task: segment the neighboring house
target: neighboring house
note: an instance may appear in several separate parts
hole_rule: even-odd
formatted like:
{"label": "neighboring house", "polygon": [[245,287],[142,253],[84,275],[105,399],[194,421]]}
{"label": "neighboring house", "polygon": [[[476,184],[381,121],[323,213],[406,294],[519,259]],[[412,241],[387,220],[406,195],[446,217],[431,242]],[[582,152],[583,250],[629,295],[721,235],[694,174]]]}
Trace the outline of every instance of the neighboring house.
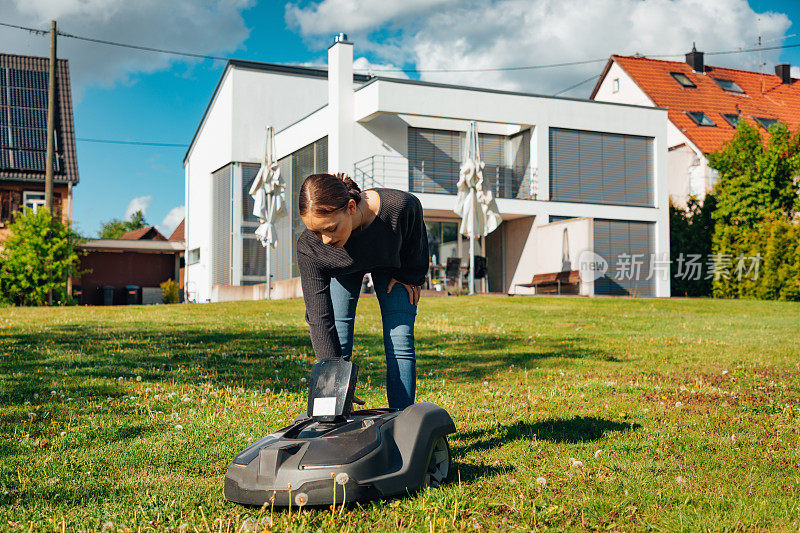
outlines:
{"label": "neighboring house", "polygon": [[[185,226],[185,217],[172,233],[168,239],[170,241],[174,241],[183,243],[185,240],[185,234],[184,230]],[[180,266],[178,283],[182,291],[185,284],[185,254],[181,251],[180,258]]]}
{"label": "neighboring house", "polygon": [[[81,295],[81,304],[94,305],[136,303],[161,303],[161,293],[160,284],[171,279],[176,281],[180,279],[181,259],[185,244],[181,241],[168,241],[162,237],[161,239],[91,239],[80,245],[81,255],[79,270],[85,273],[79,278],[73,279],[74,291]],[[128,287],[136,287],[135,301],[131,302],[128,297]],[[109,293],[112,300],[106,299]]]}
{"label": "neighboring house", "polygon": [[704,54],[693,48],[684,62],[658,60],[635,56],[611,56],[591,95],[592,100],[660,107],[668,110],[669,124],[667,136],[668,145],[669,193],[675,204],[685,206],[689,196],[693,195],[702,200],[713,187],[718,176],[717,172],[708,166],[707,154],[716,150],[733,137],[738,121],[745,120],[764,130],[778,120],[795,130],[800,124],[800,85],[790,77],[790,64],[780,64],[775,67],[775,74],[746,71],[705,65]]}
{"label": "neighboring house", "polygon": [[148,226],[146,227],[129,231],[123,234],[119,239],[132,240],[155,240],[166,241],[167,239],[153,226]]}
{"label": "neighboring house", "polygon": [[[278,163],[287,187],[288,216],[278,220],[279,246],[272,254],[273,282],[299,276],[294,250],[296,239],[305,228],[296,209],[301,182],[311,173],[346,171],[364,188],[387,187],[413,192],[422,202],[429,240],[433,276],[437,276],[450,256],[468,263],[469,240],[458,235],[455,208],[459,166],[463,157],[463,144],[470,121],[478,125],[486,185],[494,192],[504,222],[475,248],[486,259],[488,291],[516,294],[533,292],[522,286],[538,273],[577,269],[578,253],[586,248],[604,256],[611,267],[623,256],[637,253],[646,259],[641,279],[613,279],[608,275],[582,284],[581,294],[633,294],[669,297],[669,277],[645,279],[652,254],[668,258],[667,145],[667,114],[662,109],[353,74],[353,45],[340,36],[329,49],[328,70],[229,60],[185,156],[187,295],[191,301],[213,301],[214,287],[265,283],[265,252],[253,234],[257,225],[248,191],[264,153],[265,129],[274,126]],[[540,226],[578,217],[577,221],[560,222],[558,233],[537,238]],[[575,237],[567,238],[562,229],[574,226]]]}
{"label": "neighboring house", "polygon": [[[9,234],[7,227],[16,212],[26,207],[35,210],[44,205],[49,59],[0,53],[0,247]],[[55,142],[53,202],[55,215],[61,217],[65,223],[71,221],[72,201],[72,188],[79,182],[75,143],[69,71],[67,59],[58,59],[56,67],[56,100]]]}
{"label": "neighboring house", "polygon": [[171,279],[179,283],[182,288],[184,267],[183,258],[185,245],[183,241],[183,223],[181,223],[167,240],[153,225],[127,232],[118,239],[92,239],[78,247],[82,251],[79,269],[85,272],[80,279],[74,279],[73,283],[81,295],[82,303],[88,305],[103,305],[109,303],[108,292],[112,304],[131,303],[132,291],[136,290],[135,303],[161,303],[161,294],[160,284]]}

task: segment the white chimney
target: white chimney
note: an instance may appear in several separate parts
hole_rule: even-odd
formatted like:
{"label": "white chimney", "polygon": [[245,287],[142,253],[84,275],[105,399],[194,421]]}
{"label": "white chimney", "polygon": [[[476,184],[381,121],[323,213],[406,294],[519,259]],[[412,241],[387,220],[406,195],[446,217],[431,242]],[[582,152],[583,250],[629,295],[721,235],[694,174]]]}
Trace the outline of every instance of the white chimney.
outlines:
{"label": "white chimney", "polygon": [[353,44],[347,40],[346,34],[340,33],[334,40],[328,51],[328,102],[330,122],[328,137],[328,169],[329,173],[344,172],[352,175],[353,171],[352,139],[353,133]]}

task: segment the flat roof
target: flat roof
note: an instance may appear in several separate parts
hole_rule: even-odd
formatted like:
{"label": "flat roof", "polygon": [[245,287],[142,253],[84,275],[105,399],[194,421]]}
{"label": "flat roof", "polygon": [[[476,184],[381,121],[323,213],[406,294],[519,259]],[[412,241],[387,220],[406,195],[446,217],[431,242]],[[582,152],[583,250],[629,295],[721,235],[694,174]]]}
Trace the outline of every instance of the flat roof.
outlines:
{"label": "flat roof", "polygon": [[455,89],[506,95],[531,97],[596,104],[604,104],[652,110],[668,110],[665,108],[613,102],[605,102],[588,99],[547,95],[536,93],[493,89],[478,87],[461,85],[457,85],[398,78],[375,76],[356,90],[356,92],[368,86],[377,81],[441,88]]}
{"label": "flat roof", "polygon": [[[233,59],[229,59],[221,75],[192,138],[183,159],[183,165],[185,166],[190,153],[218,92],[225,77],[229,69],[233,68],[237,68],[282,74],[316,78],[327,79],[328,75],[327,69],[316,67],[311,67],[262,62],[247,60]],[[353,82],[364,83],[370,80],[371,76],[353,73]]]}
{"label": "flat roof", "polygon": [[90,239],[78,246],[81,250],[93,251],[122,252],[172,253],[171,254],[185,251],[185,241],[179,241],[137,240],[111,239]]}

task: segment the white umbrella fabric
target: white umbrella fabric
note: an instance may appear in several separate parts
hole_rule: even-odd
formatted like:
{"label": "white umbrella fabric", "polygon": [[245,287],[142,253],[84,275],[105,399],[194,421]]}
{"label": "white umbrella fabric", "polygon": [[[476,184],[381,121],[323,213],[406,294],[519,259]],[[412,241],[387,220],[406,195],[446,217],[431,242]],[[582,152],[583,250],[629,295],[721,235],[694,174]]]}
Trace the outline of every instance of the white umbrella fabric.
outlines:
{"label": "white umbrella fabric", "polygon": [[275,228],[275,222],[286,215],[285,184],[280,176],[280,172],[275,155],[274,130],[271,126],[267,128],[264,158],[260,168],[249,189],[249,193],[255,201],[253,215],[257,217],[261,223],[255,231],[255,235],[266,249],[267,299],[271,299],[271,272],[270,249],[277,247],[278,237]]}
{"label": "white umbrella fabric", "polygon": [[460,233],[470,238],[470,247],[469,294],[474,294],[474,276],[475,238],[485,236],[495,230],[502,221],[492,192],[484,188],[483,173],[484,163],[480,158],[477,126],[475,122],[471,122],[467,134],[464,153],[464,161],[460,168],[456,205],[454,212],[461,217]]}

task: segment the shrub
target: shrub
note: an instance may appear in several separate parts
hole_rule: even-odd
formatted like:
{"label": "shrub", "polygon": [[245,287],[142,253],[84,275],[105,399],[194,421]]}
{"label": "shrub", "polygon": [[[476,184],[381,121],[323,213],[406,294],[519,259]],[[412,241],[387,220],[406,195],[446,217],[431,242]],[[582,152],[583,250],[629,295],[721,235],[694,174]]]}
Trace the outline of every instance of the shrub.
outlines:
{"label": "shrub", "polygon": [[80,236],[62,223],[58,217],[52,217],[47,209],[40,208],[35,213],[27,207],[24,212],[18,213],[9,227],[11,235],[4,243],[4,248],[0,253],[0,300],[17,305],[43,305],[48,302],[67,303],[72,299],[67,290],[67,279],[78,274],[79,257],[75,247],[81,240]]}
{"label": "shrub", "polygon": [[179,303],[179,287],[177,283],[171,279],[170,279],[160,284],[162,292],[162,302],[166,304]]}

